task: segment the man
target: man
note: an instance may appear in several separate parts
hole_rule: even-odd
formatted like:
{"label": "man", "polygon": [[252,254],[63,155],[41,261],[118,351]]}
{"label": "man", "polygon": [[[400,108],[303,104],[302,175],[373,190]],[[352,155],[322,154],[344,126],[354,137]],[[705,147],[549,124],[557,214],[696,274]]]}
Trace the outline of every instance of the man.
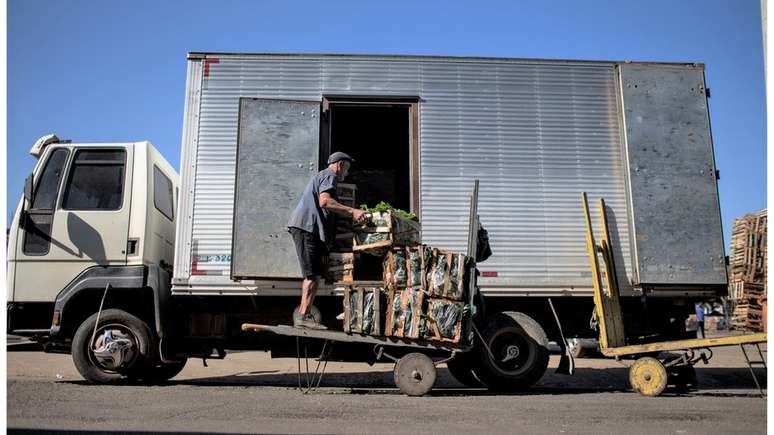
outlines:
{"label": "man", "polygon": [[702,303],[698,302],[695,305],[695,312],[697,323],[697,338],[701,338],[701,339],[705,338],[705,331],[704,327],[705,313],[704,308]]}
{"label": "man", "polygon": [[342,152],[335,152],[327,159],[328,167],[315,175],[308,183],[296,208],[292,214],[287,225],[294,241],[303,277],[301,300],[298,317],[294,318],[294,326],[313,329],[327,329],[316,321],[310,313],[310,309],[318,288],[319,277],[323,272],[323,260],[333,242],[335,229],[333,213],[349,217],[359,224],[367,218],[367,212],[343,205],[336,201],[336,184],[345,178],[354,159]]}

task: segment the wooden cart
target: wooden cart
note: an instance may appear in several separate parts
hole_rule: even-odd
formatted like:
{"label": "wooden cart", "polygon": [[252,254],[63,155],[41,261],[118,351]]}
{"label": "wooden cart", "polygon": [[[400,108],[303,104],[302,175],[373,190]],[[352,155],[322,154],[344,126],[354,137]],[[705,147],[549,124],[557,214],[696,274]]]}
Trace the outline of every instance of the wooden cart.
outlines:
{"label": "wooden cart", "polygon": [[[471,351],[473,347],[472,341],[473,313],[465,317],[461,327],[462,338],[458,343],[447,341],[431,341],[420,338],[412,338],[389,336],[377,336],[360,333],[347,333],[343,331],[306,329],[285,325],[268,325],[247,323],[242,325],[242,331],[274,333],[278,335],[320,340],[327,342],[360,343],[373,345],[374,356],[376,360],[390,360],[395,362],[394,373],[395,382],[400,391],[410,396],[420,396],[430,392],[436,380],[436,367],[452,359],[459,353]],[[476,255],[477,232],[479,224],[477,210],[479,181],[475,180],[472,194],[470,198],[470,214],[468,232],[468,243],[467,256],[474,259]],[[475,265],[473,264],[467,290],[467,303],[473,305],[477,290]],[[433,359],[426,353],[445,354],[443,358]],[[406,354],[406,349],[412,350]]]}

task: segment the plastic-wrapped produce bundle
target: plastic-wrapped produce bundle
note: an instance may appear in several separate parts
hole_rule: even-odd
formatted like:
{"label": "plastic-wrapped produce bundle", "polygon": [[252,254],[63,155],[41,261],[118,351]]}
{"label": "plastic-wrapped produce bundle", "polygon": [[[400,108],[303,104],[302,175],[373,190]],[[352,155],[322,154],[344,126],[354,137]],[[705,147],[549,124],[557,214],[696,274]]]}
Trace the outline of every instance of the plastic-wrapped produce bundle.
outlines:
{"label": "plastic-wrapped produce bundle", "polygon": [[355,291],[351,291],[349,294],[349,298],[350,302],[349,306],[351,307],[351,313],[349,317],[349,331],[359,331],[358,324],[358,319],[359,315],[362,315],[357,308],[360,306],[360,296],[359,292]]}
{"label": "plastic-wrapped produce bundle", "polygon": [[408,258],[409,256],[408,262],[409,270],[408,277],[408,281],[407,285],[412,287],[416,287],[421,286],[421,267],[420,248],[415,248],[409,251]]}
{"label": "plastic-wrapped produce bundle", "polygon": [[393,275],[395,281],[395,285],[402,287],[406,286],[407,277],[406,264],[406,256],[404,251],[400,250],[392,253],[392,257]]}
{"label": "plastic-wrapped produce bundle", "polygon": [[391,306],[392,319],[390,327],[391,335],[394,335],[398,330],[398,326],[402,318],[401,307],[401,292],[395,292],[392,297]]}
{"label": "plastic-wrapped produce bundle", "polygon": [[403,335],[406,337],[419,337],[418,332],[419,332],[416,328],[419,322],[414,320],[414,314],[419,312],[416,310],[417,304],[416,291],[410,288],[409,288],[404,291],[408,293],[408,303],[406,309],[406,321],[404,324],[404,331]]}
{"label": "plastic-wrapped produce bundle", "polygon": [[356,235],[358,244],[362,245],[366,245],[384,241],[388,239],[388,233],[359,233]]}
{"label": "plastic-wrapped produce bundle", "polygon": [[433,253],[433,249],[426,245],[422,245],[423,251],[423,267],[425,271],[431,270],[430,269],[432,265]]}
{"label": "plastic-wrapped produce bundle", "polygon": [[458,255],[452,255],[451,258],[451,262],[449,270],[450,282],[449,280],[450,286],[449,292],[456,292],[458,285],[458,277],[460,266],[459,262],[460,256]]}
{"label": "plastic-wrapped produce bundle", "polygon": [[452,257],[452,263],[449,274],[449,285],[444,296],[458,300],[463,298],[465,286],[464,279],[464,274],[466,266],[465,262],[467,257],[462,254],[454,254]]}
{"label": "plastic-wrapped produce bundle", "polygon": [[448,266],[447,261],[447,257],[445,254],[438,252],[434,252],[434,263],[430,275],[429,284],[431,294],[439,296],[443,294],[446,274]]}
{"label": "plastic-wrapped produce bundle", "polygon": [[409,338],[418,338],[420,333],[421,308],[423,297],[422,291],[409,288],[402,290],[391,290],[391,298],[390,309],[388,312],[388,329],[386,335]]}
{"label": "plastic-wrapped produce bundle", "polygon": [[363,297],[363,309],[362,332],[366,334],[371,334],[374,323],[374,303],[375,291],[366,291]]}
{"label": "plastic-wrapped produce bundle", "polygon": [[461,304],[451,302],[441,301],[433,305],[432,315],[438,322],[439,329],[442,336],[446,338],[450,338],[454,335],[454,331],[462,310]]}
{"label": "plastic-wrapped produce bundle", "polygon": [[465,305],[459,302],[433,298],[429,301],[428,306],[427,323],[426,330],[424,335],[430,340],[445,341],[456,343],[461,339],[461,328]]}

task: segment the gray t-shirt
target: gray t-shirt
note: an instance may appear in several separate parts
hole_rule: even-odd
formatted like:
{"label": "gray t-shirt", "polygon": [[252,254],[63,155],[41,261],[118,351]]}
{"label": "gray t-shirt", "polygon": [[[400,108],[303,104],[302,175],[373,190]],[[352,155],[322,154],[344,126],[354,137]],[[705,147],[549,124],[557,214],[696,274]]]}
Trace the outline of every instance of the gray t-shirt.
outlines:
{"label": "gray t-shirt", "polygon": [[335,200],[336,196],[337,176],[331,169],[326,168],[315,175],[308,183],[297,206],[293,212],[287,224],[288,228],[296,228],[316,234],[323,242],[330,244],[334,236],[334,218],[331,212],[320,207],[319,202],[319,195],[323,192],[328,192]]}

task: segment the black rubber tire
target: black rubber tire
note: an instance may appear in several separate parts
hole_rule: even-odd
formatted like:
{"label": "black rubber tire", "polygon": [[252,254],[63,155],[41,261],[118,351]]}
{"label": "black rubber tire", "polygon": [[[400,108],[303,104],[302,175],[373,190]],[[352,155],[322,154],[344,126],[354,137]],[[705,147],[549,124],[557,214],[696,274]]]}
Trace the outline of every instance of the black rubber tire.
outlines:
{"label": "black rubber tire", "polygon": [[152,384],[162,383],[171,379],[180,373],[184,368],[187,362],[187,358],[178,362],[170,363],[159,363],[154,367],[147,368],[142,375],[141,381]]}
{"label": "black rubber tire", "polygon": [[447,368],[454,379],[468,387],[477,388],[484,387],[484,384],[478,379],[474,373],[470,359],[467,355],[458,355],[446,362]]}
{"label": "black rubber tire", "polygon": [[[502,312],[494,315],[489,319],[482,334],[485,341],[497,358],[504,358],[508,347],[516,347],[519,352],[512,363],[495,363],[484,345],[478,346],[479,361],[473,368],[476,375],[490,390],[503,391],[516,391],[528,388],[535,384],[543,375],[548,367],[549,359],[548,339],[546,333],[535,320],[525,314],[518,312]],[[511,364],[518,364],[510,371]]]}
{"label": "black rubber tire", "polygon": [[96,384],[111,384],[120,383],[140,377],[147,369],[153,359],[153,342],[151,330],[144,321],[124,311],[116,309],[107,309],[102,311],[99,317],[99,327],[111,324],[120,325],[130,331],[134,338],[137,351],[135,356],[128,366],[118,371],[107,370],[95,363],[92,358],[91,341],[97,317],[97,312],[85,320],[79,327],[74,336],[72,346],[72,359],[77,370],[86,381]]}

